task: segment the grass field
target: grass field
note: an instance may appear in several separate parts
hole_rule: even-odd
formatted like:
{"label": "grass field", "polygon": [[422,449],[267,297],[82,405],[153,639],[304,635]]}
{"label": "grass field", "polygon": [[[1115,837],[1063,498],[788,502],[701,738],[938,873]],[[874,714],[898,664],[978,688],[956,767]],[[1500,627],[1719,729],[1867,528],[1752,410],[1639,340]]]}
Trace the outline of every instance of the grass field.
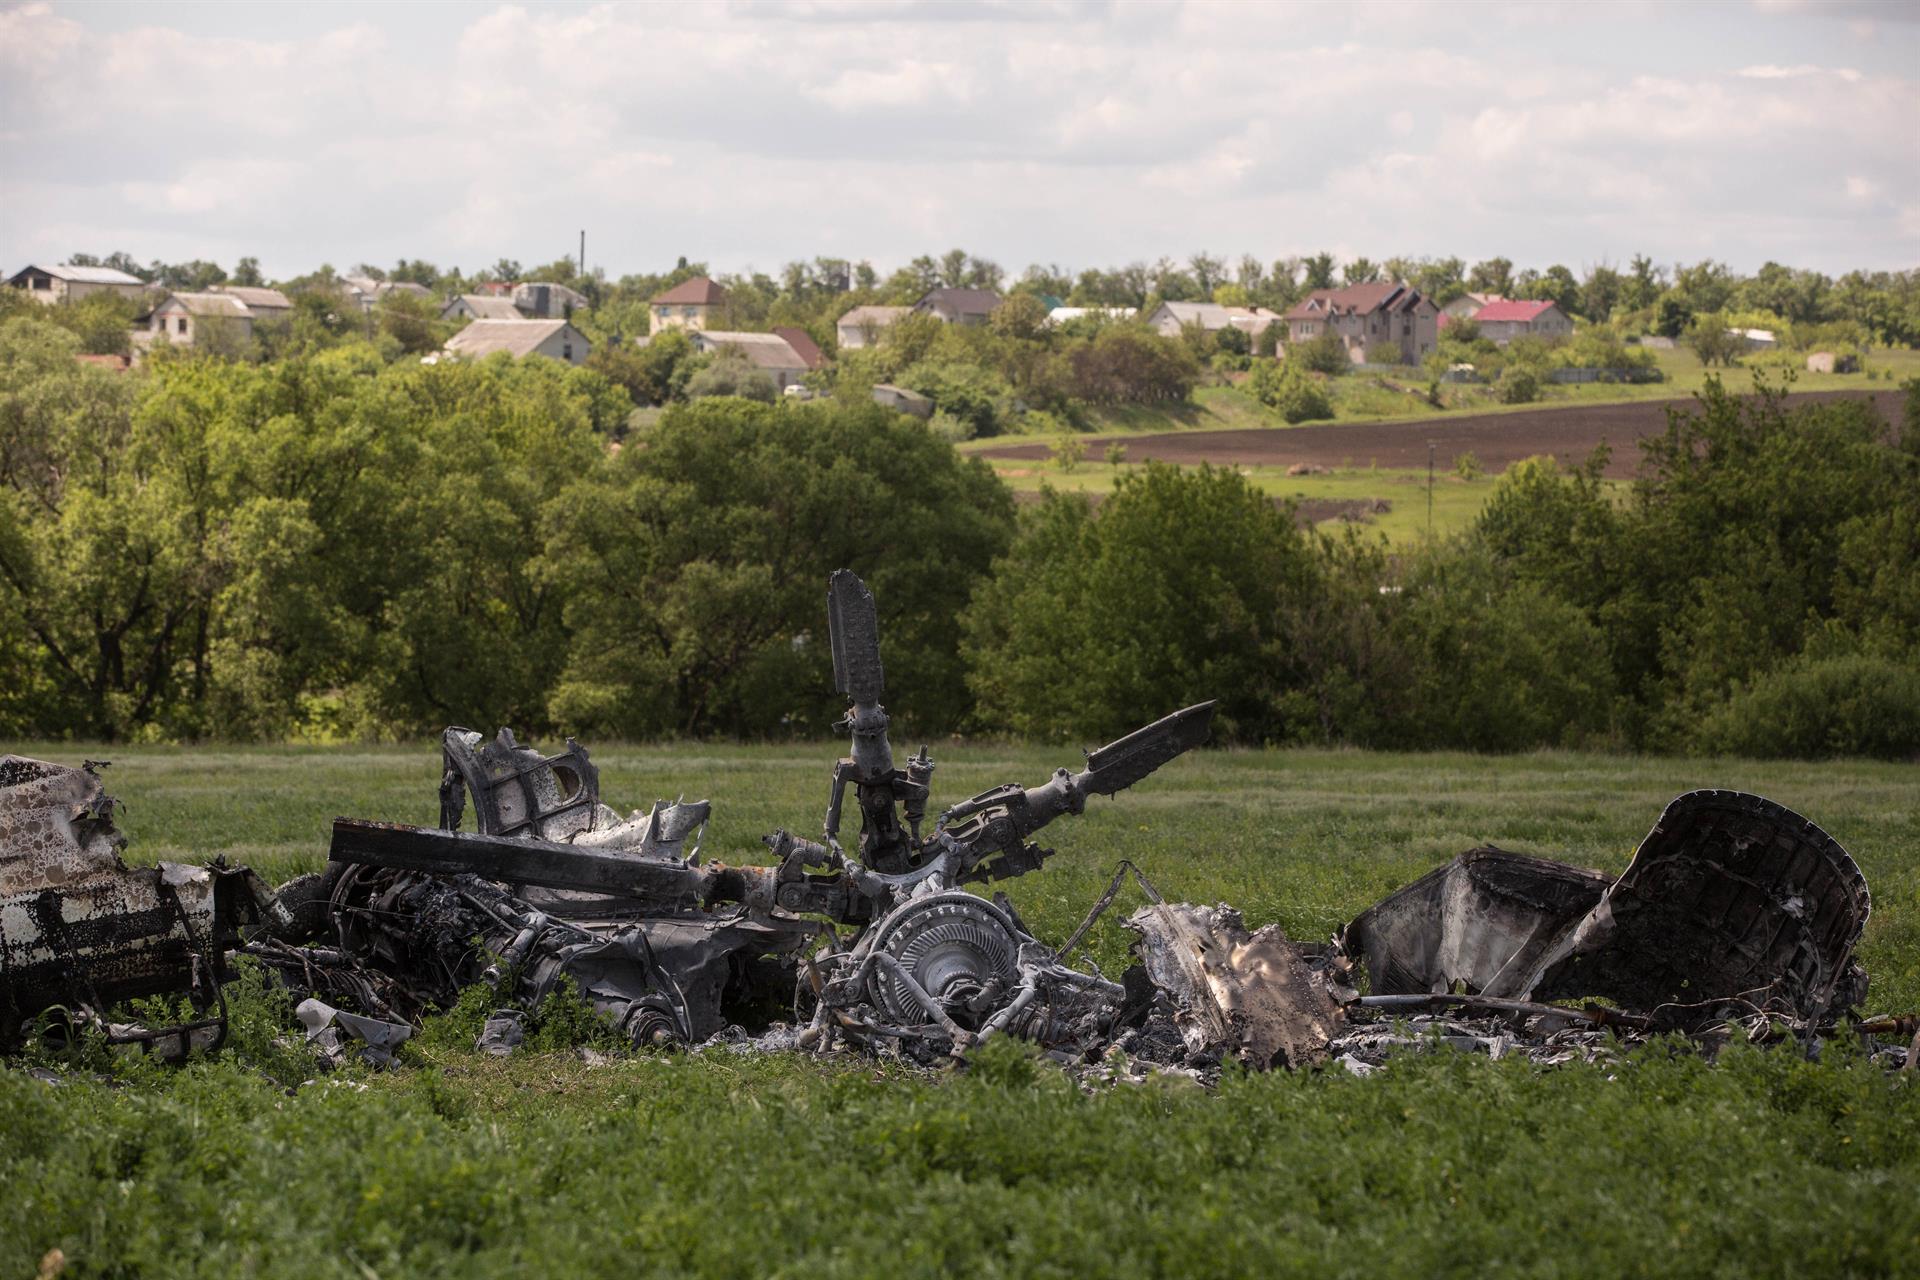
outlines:
{"label": "grass field", "polygon": [[[1528,405],[1505,406],[1490,387],[1451,383],[1443,389],[1445,408],[1435,408],[1425,401],[1426,375],[1413,367],[1398,375],[1355,373],[1331,379],[1327,385],[1334,405],[1334,417],[1315,421],[1414,421],[1454,413],[1522,412],[1553,405],[1589,405],[1684,398],[1701,391],[1710,373],[1732,394],[1751,393],[1757,373],[1778,386],[1783,366],[1793,369],[1792,392],[1889,390],[1920,375],[1920,350],[1878,349],[1868,355],[1862,373],[1817,375],[1804,370],[1804,356],[1789,352],[1751,354],[1739,367],[1707,369],[1689,349],[1655,352],[1666,381],[1642,384],[1596,383],[1542,386],[1540,400]],[[1286,422],[1237,386],[1200,387],[1192,405],[1168,409],[1141,407],[1091,413],[1088,430],[1099,435],[1145,434],[1184,429],[1227,429],[1239,427],[1285,427]],[[1008,437],[995,437],[962,447],[981,448],[1007,442]],[[1021,441],[1056,439],[1051,435],[1022,436]]]}
{"label": "grass field", "polygon": [[[1407,1056],[1368,1081],[1336,1071],[1228,1079],[1217,1093],[1160,1085],[1087,1094],[1008,1045],[965,1073],[933,1077],[882,1064],[666,1053],[592,1065],[567,1052],[488,1060],[431,1031],[404,1070],[303,1083],[272,1065],[264,1000],[252,999],[236,1055],[181,1070],[130,1067],[111,1085],[76,1075],[53,1087],[12,1068],[0,1072],[0,1274],[30,1276],[47,1248],[64,1250],[71,1275],[1337,1275],[1914,1275],[1920,1259],[1920,1080],[1890,1077],[1834,1043],[1816,1064],[1790,1052],[1733,1051],[1714,1067],[1659,1046],[1613,1068],[1542,1069],[1442,1052]],[[1254,925],[1277,919],[1296,937],[1320,938],[1380,895],[1481,841],[1617,871],[1670,797],[1700,785],[1754,790],[1795,808],[1835,834],[1866,870],[1876,905],[1863,945],[1873,1011],[1920,1008],[1920,784],[1911,765],[1766,763],[1545,754],[1509,758],[1318,751],[1221,751],[1181,759],[1132,791],[1047,830],[1060,856],[1006,889],[1037,934],[1056,940],[1072,927],[1121,857],[1134,859],[1170,898],[1236,903]],[[244,858],[276,880],[319,865],[335,814],[433,822],[438,759],[432,748],[211,749],[24,747],[59,760],[108,756],[133,860]],[[595,753],[605,797],[622,809],[683,793],[716,801],[709,855],[750,861],[764,830],[817,824],[833,746],[608,747]],[[1077,751],[984,742],[937,743],[936,803],[1006,780],[1037,781]],[[1124,932],[1102,925],[1091,948],[1103,968],[1125,963]]]}

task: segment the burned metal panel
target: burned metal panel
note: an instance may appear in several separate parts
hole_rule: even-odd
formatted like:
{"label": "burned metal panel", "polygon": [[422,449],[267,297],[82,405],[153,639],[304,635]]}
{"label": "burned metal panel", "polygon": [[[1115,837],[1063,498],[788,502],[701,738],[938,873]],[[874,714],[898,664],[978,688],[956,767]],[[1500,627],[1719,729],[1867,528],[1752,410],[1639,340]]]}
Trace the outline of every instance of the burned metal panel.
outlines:
{"label": "burned metal panel", "polygon": [[0,757],[0,1038],[11,1038],[24,1020],[53,1005],[90,1008],[101,1014],[118,1002],[145,995],[182,992],[211,1003],[226,975],[224,951],[242,925],[259,919],[267,890],[248,869],[217,863],[207,868],[166,863],[129,869],[118,855],[126,840],[112,822],[113,805],[91,763],[78,769],[12,755]]}
{"label": "burned metal panel", "polygon": [[1865,997],[1865,974],[1851,958],[1871,910],[1866,878],[1845,850],[1816,824],[1769,800],[1737,792],[1702,789],[1671,801],[1623,874],[1552,955],[1545,957],[1534,993],[1542,999],[1595,995],[1640,1010],[1664,1009],[1678,1022],[1720,1016],[1725,1003],[1816,1020]]}
{"label": "burned metal panel", "polygon": [[1525,996],[1540,963],[1599,902],[1612,880],[1601,873],[1487,846],[1466,852],[1376,904],[1347,924],[1341,941],[1348,952],[1364,961],[1372,993],[1384,995],[1463,990],[1495,996]]}
{"label": "burned metal panel", "polygon": [[472,793],[477,827],[483,835],[524,836],[562,842],[594,826],[599,815],[598,772],[583,748],[569,738],[565,752],[548,756],[517,743],[510,729],[502,728],[492,741],[483,741],[479,732],[452,726],[443,733],[442,825],[452,831],[459,826],[462,790]]}
{"label": "burned metal panel", "polygon": [[1328,1044],[1344,1023],[1343,1014],[1324,983],[1316,978],[1277,924],[1249,934],[1236,910],[1222,905],[1210,909],[1186,904],[1158,904],[1138,910],[1126,924],[1140,936],[1135,946],[1150,980],[1175,1003],[1174,1020],[1192,1058],[1231,1054],[1255,1069],[1304,1066],[1325,1060]]}

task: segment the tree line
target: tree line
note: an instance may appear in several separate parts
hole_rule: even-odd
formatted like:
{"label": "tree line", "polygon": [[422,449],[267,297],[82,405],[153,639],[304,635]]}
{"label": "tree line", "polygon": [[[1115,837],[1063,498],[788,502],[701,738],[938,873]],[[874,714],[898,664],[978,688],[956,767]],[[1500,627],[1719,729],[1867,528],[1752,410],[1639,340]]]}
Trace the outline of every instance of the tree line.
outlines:
{"label": "tree line", "polygon": [[1470,533],[1398,556],[1356,532],[1335,538],[1302,527],[1232,470],[1129,467],[1102,503],[1056,492],[1024,510],[983,462],[962,456],[930,426],[856,399],[770,404],[721,395],[677,405],[615,443],[631,400],[600,372],[541,360],[387,364],[364,342],[263,364],[200,357],[162,359],[130,377],[76,362],[73,334],[32,316],[0,321],[0,736],[131,740],[411,738],[453,722],[615,738],[825,735],[838,715],[822,611],[825,574],[844,565],[864,575],[879,598],[894,711],[911,732],[1006,732],[1091,742],[1190,700],[1220,698],[1226,740],[1514,750],[1552,744],[1801,755],[1920,752],[1920,405],[1888,425],[1863,400],[1790,406],[1776,394],[1734,399],[1715,388],[1646,447],[1644,473],[1621,502],[1598,482],[1600,460],[1571,472],[1539,460],[1510,469]]}

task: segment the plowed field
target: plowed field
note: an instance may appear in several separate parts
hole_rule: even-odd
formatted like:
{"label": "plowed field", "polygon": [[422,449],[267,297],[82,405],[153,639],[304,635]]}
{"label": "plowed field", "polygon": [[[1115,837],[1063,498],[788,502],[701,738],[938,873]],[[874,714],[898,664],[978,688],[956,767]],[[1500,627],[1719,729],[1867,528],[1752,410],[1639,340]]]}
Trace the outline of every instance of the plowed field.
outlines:
{"label": "plowed field", "polygon": [[[1439,467],[1451,468],[1456,457],[1471,452],[1486,472],[1495,473],[1528,456],[1551,455],[1566,463],[1581,463],[1604,441],[1614,450],[1605,474],[1619,479],[1634,476],[1639,461],[1638,439],[1665,431],[1668,408],[1692,406],[1691,398],[1591,406],[1567,406],[1502,413],[1436,417],[1395,423],[1357,423],[1220,431],[1198,431],[1114,437],[1126,447],[1128,461],[1280,466],[1307,464],[1325,467],[1425,468],[1430,444]],[[1872,400],[1890,422],[1902,412],[1903,392],[1891,390],[1872,392],[1812,392],[1788,397],[1793,404],[1855,397]],[[1038,460],[1048,458],[1051,447],[1041,444],[1009,444],[980,451],[985,458],[1011,460]],[[1104,438],[1089,440],[1090,451],[1097,457]]]}

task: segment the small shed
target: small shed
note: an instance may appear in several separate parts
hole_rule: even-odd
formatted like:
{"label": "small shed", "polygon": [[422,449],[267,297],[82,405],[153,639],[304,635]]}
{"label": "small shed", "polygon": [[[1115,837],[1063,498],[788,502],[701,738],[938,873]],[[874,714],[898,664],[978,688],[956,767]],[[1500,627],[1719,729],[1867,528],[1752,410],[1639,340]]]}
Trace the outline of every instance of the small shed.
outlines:
{"label": "small shed", "polygon": [[882,384],[873,385],[871,393],[875,403],[924,420],[930,419],[934,411],[933,401],[923,394],[891,384]]}

